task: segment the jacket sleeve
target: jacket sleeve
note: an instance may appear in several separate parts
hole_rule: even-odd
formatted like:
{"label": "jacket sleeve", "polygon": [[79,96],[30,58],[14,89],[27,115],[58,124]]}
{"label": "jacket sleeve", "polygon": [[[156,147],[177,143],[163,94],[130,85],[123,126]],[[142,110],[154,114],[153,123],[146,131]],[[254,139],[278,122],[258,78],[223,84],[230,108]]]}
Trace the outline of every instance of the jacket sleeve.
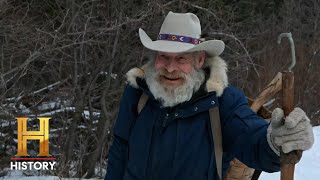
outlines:
{"label": "jacket sleeve", "polygon": [[279,156],[276,155],[270,147],[267,141],[267,128],[269,124],[262,118],[252,111],[247,102],[247,99],[241,91],[231,87],[228,87],[225,91],[223,95],[219,100],[222,125],[223,141],[223,146],[224,150],[233,153],[235,157],[248,166],[252,168],[257,169],[268,172],[274,172],[280,170]]}
{"label": "jacket sleeve", "polygon": [[128,85],[125,88],[125,89],[120,102],[120,106],[118,114],[115,125],[113,130],[114,138],[108,153],[108,160],[107,173],[104,180],[122,180],[126,169],[128,157],[128,144],[130,133],[131,126],[135,120],[138,115],[137,111],[137,107],[138,101],[142,93],[142,91],[136,89]]}
{"label": "jacket sleeve", "polygon": [[111,146],[109,150],[108,159],[107,173],[105,177],[105,180],[122,180],[123,178],[127,162],[128,148],[127,141],[126,141],[118,136],[114,136],[114,138]]}

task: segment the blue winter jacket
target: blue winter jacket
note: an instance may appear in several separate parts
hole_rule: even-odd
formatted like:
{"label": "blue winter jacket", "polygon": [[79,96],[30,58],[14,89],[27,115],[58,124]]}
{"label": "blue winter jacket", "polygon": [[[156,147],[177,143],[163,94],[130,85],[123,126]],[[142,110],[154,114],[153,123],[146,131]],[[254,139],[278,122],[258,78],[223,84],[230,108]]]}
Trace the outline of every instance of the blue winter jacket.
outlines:
{"label": "blue winter jacket", "polygon": [[[268,124],[254,112],[250,108],[244,95],[241,91],[233,87],[227,87],[224,91],[222,96],[218,98],[215,92],[205,92],[203,87],[198,91],[190,101],[180,104],[173,108],[166,108],[162,107],[159,101],[155,100],[149,90],[144,80],[138,79],[139,89],[127,85],[123,94],[118,115],[114,129],[114,139],[109,151],[107,173],[105,177],[106,180],[219,180],[216,168],[214,148],[211,132],[209,113],[208,110],[215,106],[219,106],[223,141],[223,175],[225,175],[229,166],[230,161],[235,157],[250,167],[264,171],[269,172],[279,171],[279,157],[272,151],[267,142],[266,133]],[[149,95],[149,99],[139,115],[137,111],[137,107],[138,101],[142,93]]]}

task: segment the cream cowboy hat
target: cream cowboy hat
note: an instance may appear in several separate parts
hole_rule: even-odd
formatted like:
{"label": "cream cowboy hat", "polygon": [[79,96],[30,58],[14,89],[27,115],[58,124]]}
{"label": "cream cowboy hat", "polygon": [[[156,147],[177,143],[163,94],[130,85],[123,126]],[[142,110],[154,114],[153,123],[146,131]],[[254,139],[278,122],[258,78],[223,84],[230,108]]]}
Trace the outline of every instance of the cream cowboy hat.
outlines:
{"label": "cream cowboy hat", "polygon": [[211,56],[216,56],[220,55],[223,51],[225,47],[224,41],[218,40],[212,40],[204,41],[200,39],[201,31],[200,21],[196,15],[192,13],[174,13],[170,11],[166,17],[161,27],[159,35],[157,41],[152,41],[150,37],[140,27],[139,32],[140,39],[142,43],[146,48],[156,51],[177,53],[184,52],[205,51]]}

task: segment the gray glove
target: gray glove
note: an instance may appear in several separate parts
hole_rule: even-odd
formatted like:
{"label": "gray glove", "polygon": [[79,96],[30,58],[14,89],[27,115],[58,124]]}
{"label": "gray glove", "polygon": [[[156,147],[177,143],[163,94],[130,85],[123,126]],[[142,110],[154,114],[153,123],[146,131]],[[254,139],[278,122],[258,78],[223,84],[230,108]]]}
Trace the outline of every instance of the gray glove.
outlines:
{"label": "gray glove", "polygon": [[283,123],[284,112],[281,108],[276,108],[272,113],[271,123],[270,124],[267,131],[267,139],[269,144],[271,148],[276,154],[280,155],[280,150],[279,152],[280,146],[283,153],[288,153],[294,150],[307,150],[311,148],[314,142],[314,137],[313,133],[312,126],[309,119],[303,110],[299,108],[295,108],[285,119],[285,123]]}

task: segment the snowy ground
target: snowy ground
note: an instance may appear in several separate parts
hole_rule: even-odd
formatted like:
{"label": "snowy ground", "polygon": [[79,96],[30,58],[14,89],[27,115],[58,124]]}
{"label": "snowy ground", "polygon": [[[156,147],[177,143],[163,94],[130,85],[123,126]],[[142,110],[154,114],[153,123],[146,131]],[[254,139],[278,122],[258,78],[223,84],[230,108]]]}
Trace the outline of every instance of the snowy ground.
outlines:
{"label": "snowy ground", "polygon": [[21,171],[10,171],[8,175],[4,177],[0,177],[1,180],[3,179],[4,180],[58,180],[60,179],[56,176],[31,176],[25,177],[27,176],[23,175]]}
{"label": "snowy ground", "polygon": [[[295,166],[295,180],[313,180],[320,179],[320,163],[319,165],[320,159],[320,126],[318,126],[313,128],[315,137],[315,142],[313,146],[310,150],[304,152],[302,158],[299,163]],[[278,172],[276,173],[262,173],[259,179],[260,180],[280,180],[280,173]]]}
{"label": "snowy ground", "polygon": [[[301,161],[296,165],[295,170],[295,180],[313,180],[320,179],[320,163],[319,165],[320,159],[320,126],[318,126],[313,128],[315,136],[315,143],[313,147],[309,150],[304,152]],[[54,180],[59,179],[58,177],[54,176],[31,176],[27,177],[23,175],[21,171],[9,171],[8,175],[4,177],[0,177],[0,180],[18,179],[21,180]],[[280,173],[262,173],[259,179],[260,180],[280,180]]]}
{"label": "snowy ground", "polygon": [[[23,175],[22,171],[14,170],[16,171],[10,171],[8,175],[4,177],[0,177],[0,180],[59,180],[61,179],[57,176],[29,176]],[[63,178],[63,180],[78,180],[82,178],[80,178]],[[90,179],[86,179],[89,180],[99,180],[96,178],[92,178]]]}

